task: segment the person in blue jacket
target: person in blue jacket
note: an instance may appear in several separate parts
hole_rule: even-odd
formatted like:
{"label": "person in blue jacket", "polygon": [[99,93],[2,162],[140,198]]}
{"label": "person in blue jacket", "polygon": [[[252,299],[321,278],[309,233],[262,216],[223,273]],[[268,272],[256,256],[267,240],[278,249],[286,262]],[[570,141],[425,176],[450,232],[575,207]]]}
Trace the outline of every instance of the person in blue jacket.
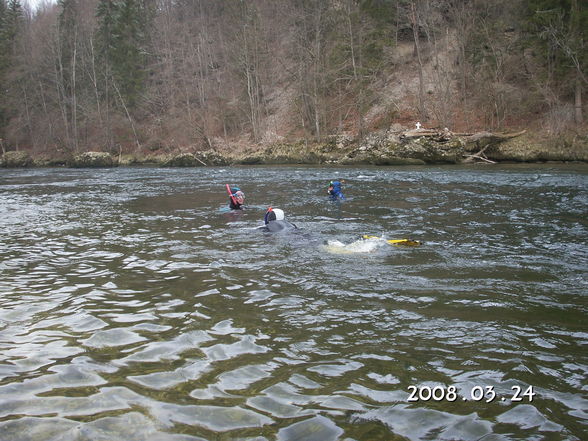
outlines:
{"label": "person in blue jacket", "polygon": [[331,181],[329,184],[328,191],[329,197],[332,201],[333,200],[345,199],[344,194],[343,196],[341,185],[344,181],[340,181],[334,180],[336,181]]}

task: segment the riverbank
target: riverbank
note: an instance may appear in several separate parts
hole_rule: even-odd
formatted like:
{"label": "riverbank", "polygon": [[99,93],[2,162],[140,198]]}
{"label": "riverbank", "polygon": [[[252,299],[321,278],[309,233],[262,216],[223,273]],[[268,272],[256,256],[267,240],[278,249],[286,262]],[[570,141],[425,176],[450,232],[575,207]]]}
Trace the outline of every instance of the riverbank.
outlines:
{"label": "riverbank", "polygon": [[166,167],[186,167],[240,165],[274,165],[281,164],[338,165],[402,165],[455,164],[477,162],[493,163],[498,162],[542,162],[549,161],[572,162],[588,162],[588,136],[572,136],[552,138],[525,132],[499,134],[486,132],[455,134],[445,130],[441,131],[421,129],[409,130],[391,129],[372,133],[360,139],[345,135],[334,135],[321,142],[311,142],[304,140],[289,142],[282,141],[263,144],[241,144],[218,141],[209,143],[209,150],[199,150],[195,147],[165,151],[145,149],[114,153],[93,151],[76,154],[53,154],[35,153],[24,150],[4,152],[0,164],[7,168],[61,166],[86,168],[143,165]]}

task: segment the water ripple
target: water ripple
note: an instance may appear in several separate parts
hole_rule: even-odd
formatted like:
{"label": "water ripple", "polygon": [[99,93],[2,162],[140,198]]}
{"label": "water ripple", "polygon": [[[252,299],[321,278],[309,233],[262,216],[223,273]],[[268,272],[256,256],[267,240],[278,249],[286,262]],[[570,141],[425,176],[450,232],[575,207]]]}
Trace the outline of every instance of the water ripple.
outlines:
{"label": "water ripple", "polygon": [[[195,441],[211,439],[288,440],[400,440],[582,440],[588,428],[586,294],[588,185],[585,166],[511,166],[489,168],[459,167],[349,168],[234,168],[5,171],[0,177],[0,274],[0,433],[9,440],[146,440]],[[269,204],[282,208],[301,229],[293,234],[272,235],[256,230]],[[224,181],[240,183],[252,204],[243,212],[225,212]],[[324,185],[334,177],[345,178],[348,201],[335,205],[324,199]],[[410,386],[438,392],[454,386],[458,399],[408,401]],[[394,238],[410,237],[425,242],[420,248],[389,247],[385,242],[359,240],[363,234]],[[511,401],[515,389],[534,391],[533,400]],[[472,391],[491,388],[497,398],[472,400]]]}

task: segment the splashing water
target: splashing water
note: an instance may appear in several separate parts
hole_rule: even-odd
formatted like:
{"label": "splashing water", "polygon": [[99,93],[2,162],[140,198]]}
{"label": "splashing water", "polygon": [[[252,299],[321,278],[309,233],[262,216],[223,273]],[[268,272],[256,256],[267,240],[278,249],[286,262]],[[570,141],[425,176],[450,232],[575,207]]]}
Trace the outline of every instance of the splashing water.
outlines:
{"label": "splashing water", "polygon": [[323,245],[324,250],[332,254],[359,254],[363,253],[365,254],[370,253],[387,244],[385,240],[377,239],[361,239],[356,241],[346,244],[338,240],[329,240],[326,245]]}

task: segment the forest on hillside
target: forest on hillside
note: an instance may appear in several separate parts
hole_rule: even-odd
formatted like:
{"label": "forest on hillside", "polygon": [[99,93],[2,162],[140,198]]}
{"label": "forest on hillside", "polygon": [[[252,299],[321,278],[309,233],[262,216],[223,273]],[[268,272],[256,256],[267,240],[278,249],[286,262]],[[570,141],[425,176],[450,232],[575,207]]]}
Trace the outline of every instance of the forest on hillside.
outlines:
{"label": "forest on hillside", "polygon": [[294,139],[320,140],[338,133],[360,137],[395,124],[411,125],[417,120],[429,127],[448,127],[454,131],[504,131],[529,127],[555,137],[567,131],[586,132],[583,112],[588,82],[588,3],[583,0],[59,0],[31,10],[18,0],[0,0],[0,140],[3,151],[23,149],[33,152],[70,153],[97,150],[110,152],[139,151],[207,150],[221,143],[261,144]]}

